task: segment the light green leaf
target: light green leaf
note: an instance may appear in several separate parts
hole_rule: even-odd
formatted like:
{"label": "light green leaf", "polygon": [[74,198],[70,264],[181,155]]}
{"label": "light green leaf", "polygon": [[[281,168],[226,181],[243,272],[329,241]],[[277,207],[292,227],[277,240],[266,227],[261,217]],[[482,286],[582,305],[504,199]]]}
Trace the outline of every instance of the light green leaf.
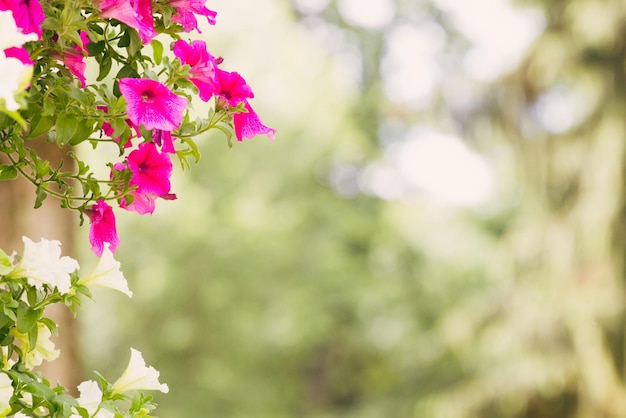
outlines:
{"label": "light green leaf", "polygon": [[162,43],[155,39],[151,40],[151,45],[153,50],[153,54],[154,60],[157,65],[160,65],[162,61],[163,55],[163,47]]}
{"label": "light green leaf", "polygon": [[78,126],[78,121],[75,115],[65,112],[63,112],[58,115],[55,126],[56,132],[56,142],[60,145],[64,145],[68,143],[72,138],[76,131]]}
{"label": "light green leaf", "polygon": [[11,165],[4,164],[0,164],[0,180],[11,180],[16,178],[18,173],[18,172],[15,166]]}

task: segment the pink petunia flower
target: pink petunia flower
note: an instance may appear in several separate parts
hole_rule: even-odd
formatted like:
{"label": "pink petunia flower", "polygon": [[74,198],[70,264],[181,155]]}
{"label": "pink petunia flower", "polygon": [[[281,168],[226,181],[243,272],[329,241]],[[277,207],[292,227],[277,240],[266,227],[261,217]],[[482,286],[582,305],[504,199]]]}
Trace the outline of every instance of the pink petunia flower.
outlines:
{"label": "pink petunia flower", "polygon": [[154,143],[161,147],[161,151],[165,153],[175,153],[176,151],[173,144],[173,139],[171,133],[172,132],[156,129],[152,133],[152,139]]}
{"label": "pink petunia flower", "polygon": [[41,25],[45,18],[43,10],[39,1],[37,0],[2,0],[0,3],[0,10],[10,10],[17,26],[24,34],[33,33],[37,35],[39,40],[42,38],[42,29]]}
{"label": "pink petunia flower", "polygon": [[[78,78],[82,88],[85,88],[86,84],[85,72],[86,68],[86,64],[84,61],[84,57],[88,55],[87,46],[90,41],[85,31],[81,31],[80,36],[82,45],[77,44],[72,47],[65,48],[61,53],[54,52],[50,53],[52,57],[62,62],[74,76]],[[53,39],[56,43],[58,36],[54,34]]]}
{"label": "pink petunia flower", "polygon": [[215,72],[217,61],[212,55],[208,53],[205,42],[200,40],[195,40],[190,43],[188,43],[183,40],[179,40],[175,42],[173,50],[175,56],[184,64],[190,65],[190,80],[198,89],[201,100],[207,101],[212,97],[216,89]]}
{"label": "pink petunia flower", "polygon": [[150,0],[101,0],[99,3],[101,17],[112,18],[124,23],[129,26],[137,30],[142,41],[145,44],[149,43],[157,34],[154,28],[154,22],[153,18],[152,5]]}
{"label": "pink petunia flower", "polygon": [[88,45],[91,41],[90,40],[87,32],[82,30],[80,32],[80,37],[82,44],[83,45],[77,45],[78,49],[82,50],[85,56],[89,56]]}
{"label": "pink petunia flower", "polygon": [[242,112],[233,114],[233,122],[236,136],[239,142],[246,138],[251,139],[258,135],[266,135],[270,140],[274,140],[274,136],[276,132],[276,129],[270,128],[262,124],[260,119],[257,114],[252,108],[246,100],[245,105],[247,113]]}
{"label": "pink petunia flower", "polygon": [[34,62],[30,58],[29,54],[26,49],[22,46],[23,47],[12,47],[4,49],[4,55],[8,58],[16,58],[25,65],[34,65]]}
{"label": "pink petunia flower", "polygon": [[233,114],[233,123],[237,139],[241,141],[245,138],[252,138],[258,135],[267,135],[270,140],[273,140],[276,130],[263,125],[257,113],[253,110],[248,101],[248,98],[253,98],[254,94],[241,75],[235,72],[229,72],[216,68],[215,73],[215,95],[218,96],[218,106],[225,106],[226,103],[232,107],[236,107],[239,103],[244,103],[247,112],[241,112]]}
{"label": "pink petunia flower", "polygon": [[85,69],[86,71],[86,64],[84,61],[84,56],[79,46],[75,46],[75,49],[68,48],[64,52],[60,58],[64,64],[73,75],[78,78],[82,88],[85,88],[86,84]]}
{"label": "pink petunia flower", "polygon": [[113,168],[118,170],[127,168],[133,173],[129,185],[137,187],[131,192],[134,198],[129,205],[124,198],[119,206],[125,209],[135,211],[140,214],[153,213],[155,206],[155,202],[157,198],[171,199],[176,197],[170,193],[170,180],[172,169],[172,164],[169,156],[165,153],[159,153],[154,143],[141,143],[138,148],[129,154],[127,158],[126,165],[118,163]]}
{"label": "pink petunia flower", "polygon": [[178,128],[182,120],[184,112],[187,106],[188,100],[175,94],[164,85],[157,81],[150,79],[128,78],[123,78],[119,80],[119,88],[128,105],[127,112],[130,120],[137,126],[143,124],[147,130],[159,129],[170,131]]}
{"label": "pink petunia flower", "polygon": [[226,71],[216,68],[215,71],[215,81],[214,94],[219,97],[233,107],[236,107],[239,102],[244,102],[249,98],[253,98],[254,95],[250,87],[239,73]]}
{"label": "pink petunia flower", "polygon": [[[114,130],[110,123],[104,121],[101,128],[105,135],[109,136],[110,138],[119,143],[120,141],[120,137],[113,137]],[[125,119],[126,124],[134,131],[136,137],[141,137],[141,133],[138,126],[137,126],[129,119]],[[131,138],[124,144],[124,148],[132,147],[132,130],[131,132]],[[108,109],[107,106],[96,106],[97,110],[102,110],[106,113],[108,113]]]}
{"label": "pink petunia flower", "polygon": [[169,5],[175,8],[176,12],[172,17],[172,21],[180,24],[187,33],[194,29],[201,33],[197,25],[196,14],[206,16],[209,24],[215,25],[216,21],[215,18],[217,13],[205,7],[206,0],[170,0]]}
{"label": "pink petunia flower", "polygon": [[99,200],[90,208],[85,210],[85,214],[90,218],[91,223],[89,239],[92,246],[92,250],[96,255],[101,256],[104,248],[104,243],[108,243],[111,251],[113,253],[120,244],[116,229],[116,220],[112,208],[103,200]]}

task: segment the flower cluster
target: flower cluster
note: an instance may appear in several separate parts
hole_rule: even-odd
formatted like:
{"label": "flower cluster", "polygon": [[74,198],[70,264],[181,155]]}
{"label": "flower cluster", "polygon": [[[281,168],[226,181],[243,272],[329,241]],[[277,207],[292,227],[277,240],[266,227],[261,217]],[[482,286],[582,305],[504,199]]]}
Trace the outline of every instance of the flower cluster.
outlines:
{"label": "flower cluster", "polygon": [[[265,126],[249,102],[255,94],[240,74],[221,69],[224,59],[211,55],[204,41],[181,39],[179,33],[200,32],[198,18],[202,18],[212,25],[216,23],[216,12],[207,8],[204,0],[46,0],[0,0],[0,68],[9,75],[0,80],[0,151],[6,154],[11,164],[0,164],[0,179],[9,179],[21,174],[37,187],[36,208],[49,194],[61,198],[61,206],[77,210],[92,222],[89,237],[93,251],[100,257],[106,245],[114,252],[119,244],[115,221],[114,206],[141,214],[152,214],[159,199],[171,200],[177,197],[171,192],[172,158],[177,156],[184,169],[189,166],[188,157],[198,160],[199,154],[193,138],[212,129],[223,132],[232,146],[230,138],[233,133],[239,142],[262,134],[273,140],[276,129]],[[66,171],[60,166],[56,168],[27,149],[25,142],[43,137],[62,146],[74,146],[86,141],[96,148],[105,142],[119,148],[121,161],[110,163],[109,179],[96,179],[89,167],[76,157],[77,171]],[[207,115],[192,116],[194,97],[214,105]],[[90,80],[86,73],[87,63],[96,64],[99,70],[96,80]],[[172,57],[164,52],[162,37],[170,37]],[[149,44],[152,56],[144,54]]]}
{"label": "flower cluster", "polygon": [[[113,385],[101,377],[78,384],[80,396],[74,400],[60,385],[54,388],[35,367],[60,355],[50,338],[56,331],[56,323],[45,316],[44,307],[61,302],[75,312],[82,295],[90,297],[90,286],[100,285],[133,296],[113,254],[120,244],[116,226],[115,209],[152,215],[158,201],[176,199],[170,183],[175,156],[184,170],[200,158],[195,138],[214,129],[223,134],[231,148],[233,133],[238,142],[263,134],[273,141],[276,130],[265,125],[251,105],[253,91],[240,74],[222,68],[224,60],[209,53],[205,41],[181,39],[183,34],[201,30],[199,20],[215,25],[217,13],[207,8],[204,0],[0,0],[0,162],[0,180],[11,180],[20,175],[36,186],[35,209],[50,195],[59,199],[62,207],[80,212],[81,224],[86,217],[90,222],[90,248],[100,259],[94,271],[81,277],[77,260],[61,255],[61,243],[42,239],[39,243],[23,237],[24,251],[20,257],[0,251],[0,416],[31,417],[99,418],[147,416],[154,407],[149,396],[131,393],[137,390],[169,391],[154,368],[146,366],[140,352],[132,348],[129,366]],[[108,162],[108,177],[100,179],[72,148],[86,142],[96,151],[103,145],[119,150],[118,160]],[[38,155],[28,143],[46,141],[67,151],[75,164],[54,163]],[[193,114],[195,100],[212,103],[207,114]],[[167,54],[163,41],[170,38]],[[92,66],[98,75],[85,71]]]}
{"label": "flower cluster", "polygon": [[[52,388],[47,380],[33,369],[46,361],[54,361],[60,353],[50,338],[56,331],[56,324],[45,316],[44,308],[55,303],[62,303],[74,310],[80,303],[79,295],[90,296],[90,287],[96,285],[118,290],[131,298],[132,294],[118,264],[107,245],[103,248],[102,257],[92,272],[82,277],[78,273],[80,267],[77,261],[67,256],[62,256],[60,241],[42,239],[37,243],[23,236],[24,249],[21,257],[8,255],[0,249],[0,355],[0,416],[51,416],[111,418],[123,413],[123,408],[130,408],[125,416],[134,416],[132,410],[147,412],[154,407],[147,397],[139,396],[140,402],[135,402],[131,397],[136,390],[157,390],[167,393],[169,389],[166,385],[159,382],[159,373],[152,367],[146,366],[140,352],[132,348],[129,365],[118,380],[111,385],[99,375],[99,382],[86,381],[77,386],[81,396],[76,399],[70,398],[62,387]],[[66,404],[63,415],[56,415],[62,404]]]}

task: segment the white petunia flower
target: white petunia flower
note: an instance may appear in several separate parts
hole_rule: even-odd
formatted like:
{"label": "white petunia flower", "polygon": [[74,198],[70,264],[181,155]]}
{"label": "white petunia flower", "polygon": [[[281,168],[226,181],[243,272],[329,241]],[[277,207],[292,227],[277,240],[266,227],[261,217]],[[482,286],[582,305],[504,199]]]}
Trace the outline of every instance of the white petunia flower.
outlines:
{"label": "white petunia flower", "polygon": [[0,417],[6,417],[9,412],[11,411],[10,400],[14,393],[14,390],[12,385],[12,381],[6,373],[0,373]]}
{"label": "white petunia flower", "polygon": [[50,340],[51,333],[48,327],[39,321],[37,324],[38,330],[36,346],[31,350],[29,339],[29,335],[25,333],[19,333],[16,329],[12,329],[12,334],[19,340],[21,349],[25,353],[23,359],[25,367],[30,370],[42,364],[43,360],[52,361],[56,359],[60,354],[60,350],[55,349],[54,343]]}
{"label": "white petunia flower", "polygon": [[24,246],[24,253],[21,260],[10,275],[14,277],[23,277],[27,278],[28,283],[40,289],[45,285],[51,288],[57,288],[60,293],[65,294],[70,291],[71,283],[71,279],[70,274],[79,268],[78,262],[70,257],[66,256],[61,257],[61,243],[56,240],[51,240],[43,239],[36,244],[27,237],[23,237]]}
{"label": "white petunia flower", "polygon": [[131,357],[128,366],[119,379],[112,385],[112,393],[120,393],[135,390],[158,390],[164,393],[168,393],[170,388],[165,384],[161,384],[158,380],[159,376],[159,372],[151,366],[146,365],[141,353],[133,348],[131,348]]}
{"label": "white petunia flower", "polygon": [[19,105],[15,100],[15,94],[23,90],[27,87],[33,72],[33,66],[23,64],[20,60],[13,58],[7,58],[2,51],[7,48],[12,47],[21,47],[25,42],[39,39],[35,33],[23,34],[16,26],[12,15],[10,11],[0,11],[0,74],[3,74],[0,78],[0,109],[3,105],[6,110],[14,111],[19,109]]}
{"label": "white petunia flower", "polygon": [[0,106],[4,105],[5,110],[16,111],[20,107],[15,99],[15,95],[26,88],[32,76],[33,70],[33,66],[24,64],[16,58],[6,58],[0,50],[0,71],[2,75],[0,78]]}
{"label": "white petunia flower", "polygon": [[0,49],[3,50],[10,47],[21,47],[25,42],[38,40],[38,36],[35,33],[23,34],[21,30],[16,26],[15,21],[10,11],[6,10],[4,11],[0,11]]}
{"label": "white petunia flower", "polygon": [[128,297],[132,297],[132,291],[129,290],[127,281],[120,269],[120,263],[114,259],[113,254],[110,250],[108,244],[105,244],[102,255],[93,273],[81,279],[78,283],[86,286],[93,285],[97,285],[114,289],[126,294]]}
{"label": "white petunia flower", "polygon": [[[114,418],[114,413],[104,409],[98,409],[102,400],[102,392],[98,385],[95,381],[90,380],[82,382],[77,386],[80,393],[80,397],[77,400],[80,406],[86,409],[91,418]],[[75,414],[70,418],[80,418],[80,415]]]}

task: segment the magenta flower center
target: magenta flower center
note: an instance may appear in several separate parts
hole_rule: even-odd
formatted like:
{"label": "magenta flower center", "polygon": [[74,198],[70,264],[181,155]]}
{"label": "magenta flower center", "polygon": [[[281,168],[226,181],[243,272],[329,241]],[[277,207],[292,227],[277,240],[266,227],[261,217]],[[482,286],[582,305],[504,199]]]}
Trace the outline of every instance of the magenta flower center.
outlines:
{"label": "magenta flower center", "polygon": [[157,95],[150,89],[146,90],[141,93],[141,98],[142,102],[148,103],[152,103],[154,99]]}

